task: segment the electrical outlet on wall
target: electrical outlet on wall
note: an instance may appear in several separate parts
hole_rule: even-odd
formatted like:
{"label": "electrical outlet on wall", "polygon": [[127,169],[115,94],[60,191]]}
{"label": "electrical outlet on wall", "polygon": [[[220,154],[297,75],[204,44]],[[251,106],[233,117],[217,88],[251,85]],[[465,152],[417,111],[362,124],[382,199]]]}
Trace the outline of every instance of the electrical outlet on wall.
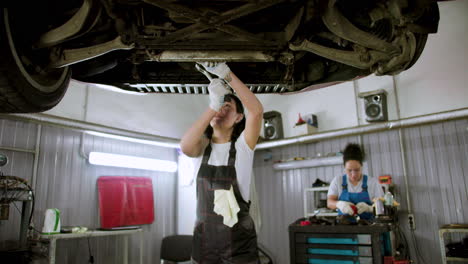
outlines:
{"label": "electrical outlet on wall", "polygon": [[413,214],[408,214],[408,222],[410,229],[415,230],[415,219]]}

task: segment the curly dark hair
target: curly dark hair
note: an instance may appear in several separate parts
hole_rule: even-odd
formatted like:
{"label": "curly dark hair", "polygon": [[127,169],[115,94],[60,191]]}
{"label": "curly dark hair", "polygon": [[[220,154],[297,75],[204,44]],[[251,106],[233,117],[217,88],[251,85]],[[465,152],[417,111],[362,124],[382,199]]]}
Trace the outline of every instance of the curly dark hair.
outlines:
{"label": "curly dark hair", "polygon": [[[237,123],[234,126],[234,128],[231,137],[231,141],[236,141],[242,132],[245,128],[245,122],[246,124],[245,118],[245,114],[242,119]],[[234,101],[236,105],[237,113],[244,114],[244,108],[239,98],[236,96],[232,94],[226,94],[224,98],[224,102],[229,102]],[[206,129],[204,133],[207,138],[211,140],[213,132],[213,128],[209,125]]]}
{"label": "curly dark hair", "polygon": [[343,164],[345,165],[347,161],[351,160],[355,160],[359,162],[362,166],[362,164],[365,158],[365,154],[364,151],[359,144],[353,143],[348,143],[343,151]]}

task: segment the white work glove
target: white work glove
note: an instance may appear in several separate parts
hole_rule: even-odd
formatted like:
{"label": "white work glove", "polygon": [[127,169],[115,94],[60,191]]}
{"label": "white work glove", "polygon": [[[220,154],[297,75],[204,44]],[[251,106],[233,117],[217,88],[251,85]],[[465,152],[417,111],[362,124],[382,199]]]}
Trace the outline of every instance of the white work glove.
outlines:
{"label": "white work glove", "polygon": [[219,78],[224,79],[228,76],[231,70],[230,69],[225,62],[196,62],[201,65],[209,72],[218,76]]}
{"label": "white work glove", "polygon": [[364,202],[360,202],[356,204],[356,206],[358,210],[358,214],[363,214],[361,213],[368,212],[373,213],[373,207]]}
{"label": "white work glove", "polygon": [[211,108],[217,112],[219,112],[220,108],[223,106],[224,102],[224,96],[231,93],[229,89],[228,88],[221,79],[213,79],[210,83],[208,87],[210,103],[209,105],[210,107]]}
{"label": "white work glove", "polygon": [[354,211],[351,206],[354,206],[354,204],[346,201],[338,201],[336,204],[337,208],[344,214],[353,215],[355,214]]}

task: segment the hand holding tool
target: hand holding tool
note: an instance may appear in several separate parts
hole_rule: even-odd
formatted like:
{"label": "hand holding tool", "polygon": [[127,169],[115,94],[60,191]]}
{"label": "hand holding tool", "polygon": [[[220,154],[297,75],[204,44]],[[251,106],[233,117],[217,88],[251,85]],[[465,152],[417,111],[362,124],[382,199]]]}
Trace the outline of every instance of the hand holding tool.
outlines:
{"label": "hand holding tool", "polygon": [[336,204],[337,208],[344,214],[353,215],[355,214],[355,212],[352,207],[352,206],[356,206],[354,204],[346,201],[338,201]]}
{"label": "hand holding tool", "polygon": [[200,65],[203,66],[206,70],[207,71],[218,76],[219,78],[224,79],[228,76],[231,70],[230,69],[225,62],[220,62],[222,63],[216,62],[196,62]]}
{"label": "hand holding tool", "polygon": [[218,112],[223,105],[224,103],[224,96],[231,93],[229,89],[228,88],[221,79],[213,79],[210,83],[208,87],[210,103],[209,105],[214,111]]}
{"label": "hand holding tool", "polygon": [[364,202],[360,202],[356,204],[357,210],[358,210],[358,214],[361,214],[365,212],[371,212],[372,214],[373,210],[373,207]]}
{"label": "hand holding tool", "polygon": [[210,82],[214,79],[215,79],[215,77],[207,71],[204,67],[197,63],[196,62],[195,67],[199,72],[200,72],[207,77]]}

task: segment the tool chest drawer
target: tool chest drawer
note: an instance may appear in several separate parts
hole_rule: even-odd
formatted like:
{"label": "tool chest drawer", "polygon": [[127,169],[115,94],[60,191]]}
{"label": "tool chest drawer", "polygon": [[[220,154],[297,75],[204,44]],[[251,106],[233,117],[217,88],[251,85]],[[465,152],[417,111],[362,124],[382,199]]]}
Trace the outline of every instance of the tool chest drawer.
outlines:
{"label": "tool chest drawer", "polygon": [[296,250],[295,254],[298,255],[308,254],[325,255],[334,255],[351,256],[372,257],[372,247],[368,246],[351,245],[317,244],[296,244]]}
{"label": "tool chest drawer", "polygon": [[383,258],[385,249],[384,244],[384,233],[390,232],[391,226],[387,224],[357,225],[301,225],[302,218],[289,225],[290,257],[290,264],[383,264]]}
{"label": "tool chest drawer", "polygon": [[296,261],[295,263],[300,264],[371,264],[374,262],[373,261],[372,257],[364,257],[342,256],[338,256],[316,255],[311,255],[307,254],[309,255],[301,255],[297,256]]}
{"label": "tool chest drawer", "polygon": [[296,243],[322,244],[339,244],[362,245],[372,245],[371,234],[347,234],[325,233],[296,233],[295,237]]}

